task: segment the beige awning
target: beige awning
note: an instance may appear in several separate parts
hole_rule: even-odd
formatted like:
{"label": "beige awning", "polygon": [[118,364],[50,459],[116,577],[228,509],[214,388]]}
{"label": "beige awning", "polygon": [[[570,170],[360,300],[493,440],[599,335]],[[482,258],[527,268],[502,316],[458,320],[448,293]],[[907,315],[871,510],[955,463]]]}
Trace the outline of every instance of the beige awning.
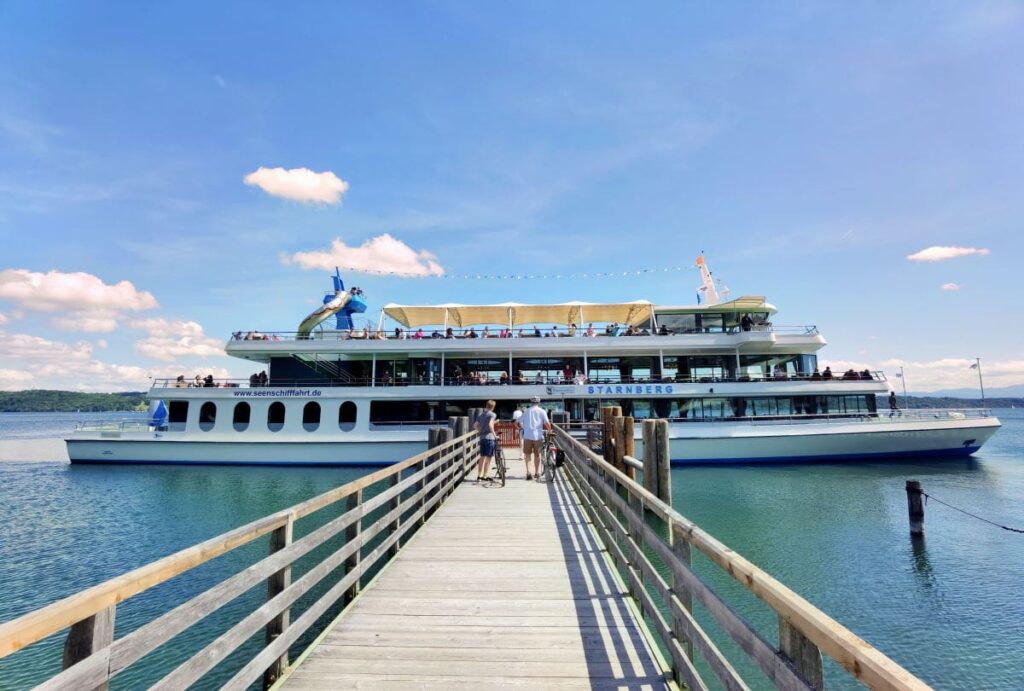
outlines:
{"label": "beige awning", "polygon": [[528,305],[516,303],[507,303],[492,305],[469,305],[453,304],[430,306],[409,306],[389,304],[384,307],[384,313],[407,328],[446,324],[457,327],[492,324],[517,326],[529,324],[574,324],[615,322],[629,325],[646,323],[650,319],[653,308],[652,303],[643,300],[625,303],[594,303],[574,302],[555,305]]}

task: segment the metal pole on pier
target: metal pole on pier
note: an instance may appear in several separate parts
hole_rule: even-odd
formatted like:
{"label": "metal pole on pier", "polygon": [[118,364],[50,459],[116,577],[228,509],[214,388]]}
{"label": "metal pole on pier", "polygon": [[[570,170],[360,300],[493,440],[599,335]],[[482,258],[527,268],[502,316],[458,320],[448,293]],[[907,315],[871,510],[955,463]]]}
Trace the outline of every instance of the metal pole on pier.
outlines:
{"label": "metal pole on pier", "polygon": [[899,378],[901,379],[903,391],[904,403],[904,409],[909,409],[908,401],[908,397],[904,372],[904,369],[901,365],[900,370]]}
{"label": "metal pole on pier", "polygon": [[985,394],[983,383],[982,369],[980,364],[981,360],[979,356],[978,358],[977,356],[975,364],[971,366],[971,369],[977,369],[979,380],[979,384],[982,402],[982,408],[987,408]]}

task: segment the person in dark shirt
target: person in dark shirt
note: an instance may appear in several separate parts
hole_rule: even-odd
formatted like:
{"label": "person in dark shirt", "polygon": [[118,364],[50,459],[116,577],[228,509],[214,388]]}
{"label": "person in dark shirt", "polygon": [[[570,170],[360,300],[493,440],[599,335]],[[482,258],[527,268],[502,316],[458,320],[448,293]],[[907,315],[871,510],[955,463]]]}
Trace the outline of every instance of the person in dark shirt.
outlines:
{"label": "person in dark shirt", "polygon": [[831,366],[827,366],[822,374],[822,379],[829,380],[833,379],[834,377],[830,367]]}

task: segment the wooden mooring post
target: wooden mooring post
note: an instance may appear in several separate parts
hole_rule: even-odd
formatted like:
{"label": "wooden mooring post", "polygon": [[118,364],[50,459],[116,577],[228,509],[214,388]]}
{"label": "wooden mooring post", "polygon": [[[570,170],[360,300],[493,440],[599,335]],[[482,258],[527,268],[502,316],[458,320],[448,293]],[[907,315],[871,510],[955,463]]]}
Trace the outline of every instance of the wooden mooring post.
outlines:
{"label": "wooden mooring post", "polygon": [[924,510],[923,493],[920,482],[916,480],[907,480],[906,485],[910,530],[911,535],[924,535]]}
{"label": "wooden mooring post", "polygon": [[643,459],[643,483],[645,488],[667,504],[671,504],[671,491],[670,455],[668,421],[647,419],[642,421]]}

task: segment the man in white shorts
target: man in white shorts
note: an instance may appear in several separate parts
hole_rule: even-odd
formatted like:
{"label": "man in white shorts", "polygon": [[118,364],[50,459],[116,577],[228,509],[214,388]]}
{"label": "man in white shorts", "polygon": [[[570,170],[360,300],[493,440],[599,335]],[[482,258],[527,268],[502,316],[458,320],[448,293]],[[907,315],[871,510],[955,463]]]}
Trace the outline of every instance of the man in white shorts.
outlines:
{"label": "man in white shorts", "polygon": [[[552,428],[546,412],[540,406],[540,398],[535,396],[531,398],[531,405],[523,414],[519,421],[522,431],[524,459],[526,467],[526,480],[532,480],[534,475],[540,477],[541,450],[544,442],[544,432]],[[529,459],[532,451],[534,458],[534,474],[530,475]]]}

